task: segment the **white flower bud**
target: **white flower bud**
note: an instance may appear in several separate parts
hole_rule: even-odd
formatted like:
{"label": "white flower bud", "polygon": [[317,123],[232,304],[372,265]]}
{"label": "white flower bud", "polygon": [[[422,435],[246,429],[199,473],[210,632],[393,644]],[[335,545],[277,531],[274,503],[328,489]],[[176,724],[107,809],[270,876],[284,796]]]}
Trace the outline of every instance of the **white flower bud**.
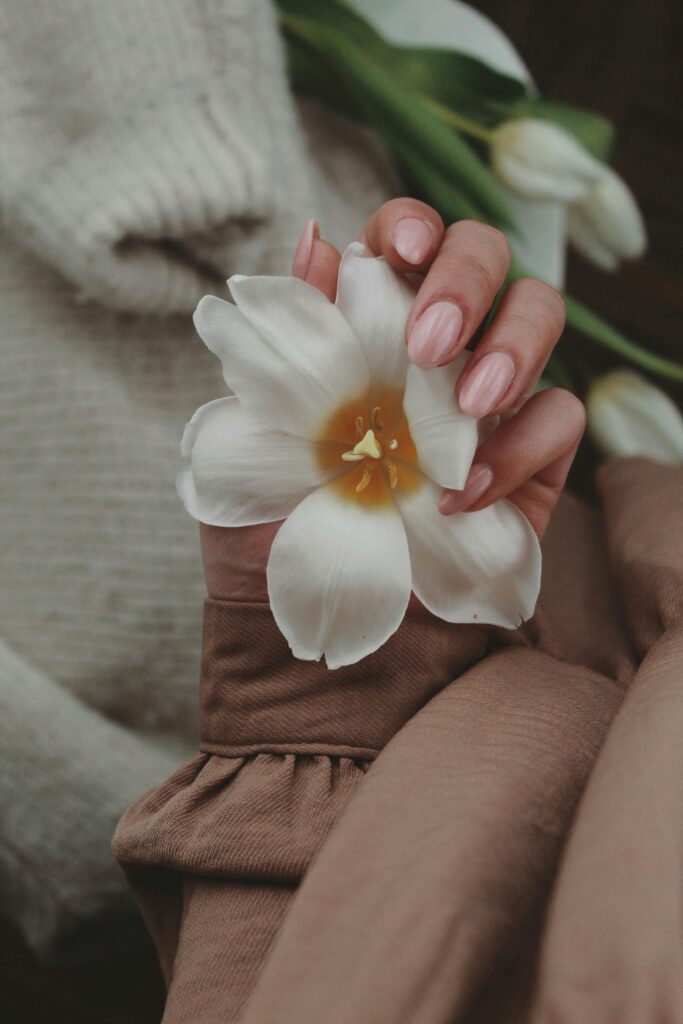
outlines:
{"label": "white flower bud", "polygon": [[551,200],[575,203],[586,197],[592,186],[599,180],[605,168],[571,134],[552,122],[529,118],[509,120],[494,130],[490,153],[493,170],[503,183],[523,196],[532,199]]}
{"label": "white flower bud", "polygon": [[588,430],[594,441],[606,455],[614,457],[643,456],[667,464],[683,464],[683,417],[674,402],[662,391],[636,372],[624,369],[611,372],[595,381],[591,387],[587,398]]}
{"label": "white flower bud", "polygon": [[644,223],[632,192],[618,175],[609,168],[605,168],[602,177],[591,189],[584,199],[570,208],[569,219],[569,236],[572,243],[585,257],[604,269],[614,270],[621,259],[635,259],[642,255],[646,247],[647,241]]}

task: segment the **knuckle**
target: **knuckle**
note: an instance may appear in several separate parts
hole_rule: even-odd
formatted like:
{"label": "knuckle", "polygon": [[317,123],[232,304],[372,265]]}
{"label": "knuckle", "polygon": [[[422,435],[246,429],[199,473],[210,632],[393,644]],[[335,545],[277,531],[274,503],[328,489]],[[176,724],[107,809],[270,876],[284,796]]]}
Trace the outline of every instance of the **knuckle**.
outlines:
{"label": "knuckle", "polygon": [[505,330],[509,337],[519,340],[521,335],[526,345],[530,340],[542,344],[547,334],[547,325],[542,317],[532,309],[527,310],[512,310],[505,315]]}
{"label": "knuckle", "polygon": [[496,292],[500,283],[496,268],[485,256],[475,252],[469,252],[460,256],[458,260],[458,268],[460,271],[464,268],[477,278],[484,289],[488,292]]}
{"label": "knuckle", "polygon": [[561,332],[566,319],[566,304],[561,294],[549,284],[540,280],[532,278],[524,278],[515,282],[511,287],[520,299],[537,309],[542,319],[551,323],[554,330]]}
{"label": "knuckle", "polygon": [[487,260],[507,267],[511,260],[511,249],[506,234],[499,229],[488,224],[473,220],[461,220],[452,224],[446,229],[445,236],[449,244],[454,247],[458,246],[465,250],[472,250],[481,251]]}
{"label": "knuckle", "polygon": [[396,220],[400,218],[413,216],[425,218],[435,225],[443,228],[443,221],[440,215],[434,208],[423,201],[409,196],[387,200],[380,209],[380,214],[392,220]]}

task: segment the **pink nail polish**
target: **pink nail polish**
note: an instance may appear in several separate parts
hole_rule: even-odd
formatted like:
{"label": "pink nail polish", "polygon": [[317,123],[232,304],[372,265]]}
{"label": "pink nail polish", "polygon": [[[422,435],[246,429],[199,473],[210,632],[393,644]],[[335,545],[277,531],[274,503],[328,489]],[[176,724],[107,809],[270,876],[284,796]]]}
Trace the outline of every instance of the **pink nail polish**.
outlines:
{"label": "pink nail polish", "polygon": [[433,241],[432,229],[425,221],[412,217],[407,217],[398,221],[394,231],[393,240],[396,251],[401,258],[412,265],[418,265],[425,260],[431,248]]}
{"label": "pink nail polish", "polygon": [[481,358],[474,369],[468,376],[458,394],[458,402],[463,412],[475,418],[480,418],[488,414],[497,406],[508,390],[516,372],[516,366],[511,357],[503,352],[493,352]]}
{"label": "pink nail polish", "polygon": [[309,265],[314,239],[319,238],[319,226],[316,218],[311,218],[307,223],[299,239],[292,262],[292,275],[297,278],[304,279]]}
{"label": "pink nail polish", "polygon": [[431,305],[422,313],[414,324],[408,337],[408,355],[412,362],[423,368],[431,368],[439,365],[455,354],[463,323],[463,315],[459,306],[453,301],[440,301]]}
{"label": "pink nail polish", "polygon": [[482,463],[472,466],[468,475],[463,491],[450,490],[444,491],[440,499],[438,507],[440,512],[445,516],[464,511],[480,499],[490,487],[493,481],[493,470],[487,465]]}

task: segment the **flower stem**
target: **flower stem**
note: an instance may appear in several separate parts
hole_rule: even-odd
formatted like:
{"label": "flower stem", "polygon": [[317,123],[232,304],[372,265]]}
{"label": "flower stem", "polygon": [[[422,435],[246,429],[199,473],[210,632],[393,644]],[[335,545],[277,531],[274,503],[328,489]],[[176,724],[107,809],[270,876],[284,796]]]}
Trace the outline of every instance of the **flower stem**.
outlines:
{"label": "flower stem", "polygon": [[629,339],[576,300],[565,295],[568,323],[603,346],[620,355],[632,363],[641,367],[656,375],[678,382],[683,382],[683,365],[648,351]]}
{"label": "flower stem", "polygon": [[[567,322],[581,333],[606,348],[616,353],[628,361],[658,376],[678,382],[683,382],[683,365],[667,358],[651,352],[634,342],[577,300],[563,292],[567,313]],[[514,259],[506,279],[507,283],[529,276],[518,260]]]}
{"label": "flower stem", "polygon": [[451,108],[427,96],[422,95],[422,101],[430,108],[443,120],[459,131],[490,144],[493,138],[493,132],[482,125],[460,114]]}

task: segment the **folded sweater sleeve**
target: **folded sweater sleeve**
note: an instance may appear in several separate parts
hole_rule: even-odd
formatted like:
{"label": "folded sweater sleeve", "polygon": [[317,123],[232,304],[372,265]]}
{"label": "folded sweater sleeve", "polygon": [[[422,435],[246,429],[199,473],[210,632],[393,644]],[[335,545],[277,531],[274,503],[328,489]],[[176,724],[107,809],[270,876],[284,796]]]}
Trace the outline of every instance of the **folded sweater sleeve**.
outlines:
{"label": "folded sweater sleeve", "polygon": [[113,5],[90,0],[8,0],[0,13],[0,71],[5,85],[0,98],[3,150],[0,160],[0,198],[4,220],[23,244],[52,264],[76,286],[80,296],[118,309],[171,313],[190,310],[213,279],[209,270],[186,242],[196,235],[207,235],[228,220],[251,223],[267,215],[272,196],[269,130],[263,112],[268,89],[283,90],[281,61],[268,59],[268,39],[276,45],[273,23],[265,34],[262,22],[275,19],[265,0],[235,0],[222,6],[211,0],[118,0]]}
{"label": "folded sweater sleeve", "polygon": [[[111,855],[110,844],[115,824],[125,806],[144,789],[165,777],[175,765],[175,756],[94,712],[0,641],[0,716],[2,720],[0,810],[0,901],[4,912],[19,926],[28,942],[43,956],[53,953],[58,942],[60,956],[76,955],[93,949],[92,921],[132,919],[132,904],[122,875]],[[98,936],[109,944],[115,934],[129,934],[120,927],[100,930]]]}

